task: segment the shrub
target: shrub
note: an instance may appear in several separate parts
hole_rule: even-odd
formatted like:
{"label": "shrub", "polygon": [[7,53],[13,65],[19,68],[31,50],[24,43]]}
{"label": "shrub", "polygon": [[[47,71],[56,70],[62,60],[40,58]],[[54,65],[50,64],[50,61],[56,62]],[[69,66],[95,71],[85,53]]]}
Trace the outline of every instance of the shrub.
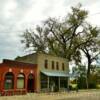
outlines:
{"label": "shrub", "polygon": [[100,89],[100,84],[97,84],[96,87],[98,89]]}

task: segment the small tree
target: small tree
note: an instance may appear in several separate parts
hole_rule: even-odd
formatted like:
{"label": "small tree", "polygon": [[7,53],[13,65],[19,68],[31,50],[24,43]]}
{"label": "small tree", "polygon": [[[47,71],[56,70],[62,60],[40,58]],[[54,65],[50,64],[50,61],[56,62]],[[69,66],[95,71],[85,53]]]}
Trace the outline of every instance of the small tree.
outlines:
{"label": "small tree", "polygon": [[73,67],[72,71],[73,69],[73,74],[77,73],[78,75],[79,73],[78,82],[78,86],[80,89],[85,88],[87,88],[87,79],[86,74],[87,70],[86,72],[86,66],[82,65],[78,65],[77,67]]}

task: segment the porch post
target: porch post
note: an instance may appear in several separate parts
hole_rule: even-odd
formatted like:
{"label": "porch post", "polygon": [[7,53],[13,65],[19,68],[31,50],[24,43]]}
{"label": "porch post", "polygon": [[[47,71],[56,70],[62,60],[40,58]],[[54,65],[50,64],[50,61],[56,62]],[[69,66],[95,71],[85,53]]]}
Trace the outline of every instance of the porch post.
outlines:
{"label": "porch post", "polygon": [[69,90],[69,83],[70,85],[69,81],[69,77],[68,76],[67,86],[68,92]]}
{"label": "porch post", "polygon": [[58,82],[59,80],[59,92],[60,90],[60,76]]}
{"label": "porch post", "polygon": [[47,81],[48,79],[47,86],[49,92],[49,75],[48,77]]}

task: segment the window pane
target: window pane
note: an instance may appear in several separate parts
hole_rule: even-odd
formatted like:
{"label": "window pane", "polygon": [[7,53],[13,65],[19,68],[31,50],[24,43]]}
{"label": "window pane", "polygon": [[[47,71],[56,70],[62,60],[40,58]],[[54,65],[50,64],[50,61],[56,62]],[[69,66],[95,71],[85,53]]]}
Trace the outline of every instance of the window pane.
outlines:
{"label": "window pane", "polygon": [[17,88],[19,89],[23,89],[24,87],[24,79],[18,79],[17,82]]}
{"label": "window pane", "polygon": [[11,89],[13,89],[14,85],[14,81],[13,83],[14,79],[14,75],[13,74],[8,72],[5,76],[5,80],[4,87],[6,90]]}
{"label": "window pane", "polygon": [[59,64],[60,63],[56,62],[56,69],[59,70]]}
{"label": "window pane", "polygon": [[45,68],[48,68],[48,60],[45,60],[45,65],[44,63]]}
{"label": "window pane", "polygon": [[62,65],[62,70],[65,70],[65,66],[63,62]]}
{"label": "window pane", "polygon": [[24,87],[24,80],[25,78],[23,74],[19,74],[17,78],[17,88],[19,89],[23,89]]}
{"label": "window pane", "polygon": [[52,61],[52,69],[54,69],[54,61]]}
{"label": "window pane", "polygon": [[13,81],[10,79],[6,79],[5,82],[5,89],[12,89],[13,87]]}

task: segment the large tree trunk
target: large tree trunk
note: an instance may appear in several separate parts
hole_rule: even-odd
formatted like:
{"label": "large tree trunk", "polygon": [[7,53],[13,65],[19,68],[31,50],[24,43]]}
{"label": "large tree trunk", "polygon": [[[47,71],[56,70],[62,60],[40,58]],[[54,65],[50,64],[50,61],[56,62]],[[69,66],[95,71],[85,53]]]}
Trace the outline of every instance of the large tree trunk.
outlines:
{"label": "large tree trunk", "polygon": [[91,61],[89,56],[88,58],[88,62],[87,75],[86,82],[87,86],[87,90],[89,87],[89,83],[90,73]]}

